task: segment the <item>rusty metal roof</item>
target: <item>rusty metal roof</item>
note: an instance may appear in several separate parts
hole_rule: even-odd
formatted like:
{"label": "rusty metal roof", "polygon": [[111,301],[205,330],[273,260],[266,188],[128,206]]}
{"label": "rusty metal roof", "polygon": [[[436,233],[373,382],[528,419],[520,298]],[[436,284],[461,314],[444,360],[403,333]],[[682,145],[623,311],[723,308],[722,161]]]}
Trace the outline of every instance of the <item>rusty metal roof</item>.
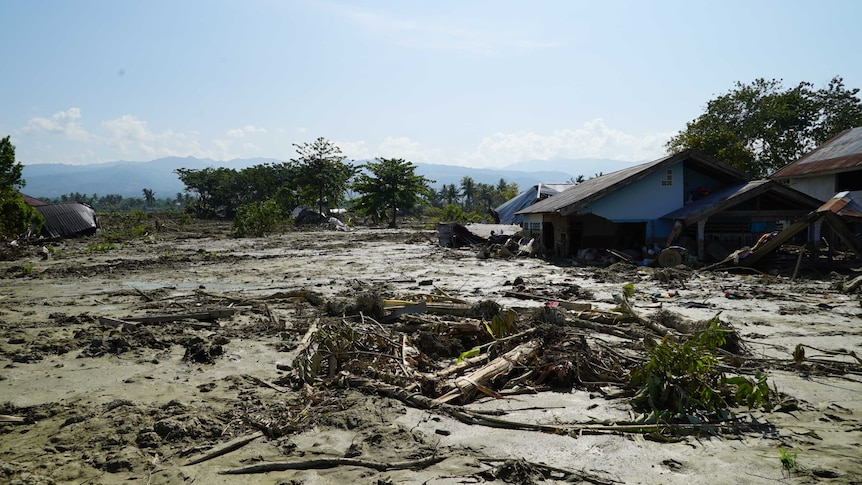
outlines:
{"label": "rusty metal roof", "polygon": [[805,177],[838,173],[856,170],[862,167],[862,126],[846,130],[804,155],[796,161],[774,172],[769,178],[778,179]]}
{"label": "rusty metal roof", "polygon": [[691,164],[706,173],[711,174],[717,178],[729,182],[744,182],[750,179],[747,175],[725,164],[693,150],[687,150],[677,154],[669,155],[653,161],[620,170],[587,180],[565,191],[538,202],[527,208],[520,210],[515,214],[540,213],[556,213],[566,216],[573,214],[590,203],[640,180],[657,171],[684,161]]}
{"label": "rusty metal roof", "polygon": [[34,207],[37,206],[48,205],[49,203],[24,194],[21,194],[22,198],[23,198],[25,203],[29,205]]}

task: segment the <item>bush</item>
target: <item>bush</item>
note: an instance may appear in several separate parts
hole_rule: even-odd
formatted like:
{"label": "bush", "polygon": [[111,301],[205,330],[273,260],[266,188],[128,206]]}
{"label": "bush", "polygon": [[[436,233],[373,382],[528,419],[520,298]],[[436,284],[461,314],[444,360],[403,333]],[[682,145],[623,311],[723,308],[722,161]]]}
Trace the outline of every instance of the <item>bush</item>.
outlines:
{"label": "bush", "polygon": [[241,206],[238,210],[234,218],[232,232],[235,237],[260,237],[270,233],[275,232],[283,221],[281,210],[277,203],[271,199],[262,203],[255,202]]}
{"label": "bush", "polygon": [[25,231],[30,224],[35,224],[37,234],[45,222],[44,218],[38,210],[26,204],[23,198],[19,193],[14,192],[8,193],[0,193],[0,237],[14,238]]}
{"label": "bush", "polygon": [[765,375],[757,374],[753,380],[745,377],[726,377],[719,367],[718,350],[725,342],[725,330],[719,327],[719,318],[715,316],[706,330],[695,335],[685,342],[677,342],[666,336],[661,342],[648,345],[649,361],[633,373],[631,384],[639,389],[632,402],[636,408],[653,412],[654,416],[664,419],[681,418],[685,416],[698,416],[708,418],[712,416],[725,417],[729,414],[728,407],[735,405],[746,405],[750,408],[770,407],[770,392]]}
{"label": "bush", "polygon": [[434,208],[428,211],[427,215],[436,221],[441,222],[469,223],[474,222],[480,222],[487,217],[487,216],[477,212],[465,212],[462,208],[455,204],[447,204],[443,209]]}

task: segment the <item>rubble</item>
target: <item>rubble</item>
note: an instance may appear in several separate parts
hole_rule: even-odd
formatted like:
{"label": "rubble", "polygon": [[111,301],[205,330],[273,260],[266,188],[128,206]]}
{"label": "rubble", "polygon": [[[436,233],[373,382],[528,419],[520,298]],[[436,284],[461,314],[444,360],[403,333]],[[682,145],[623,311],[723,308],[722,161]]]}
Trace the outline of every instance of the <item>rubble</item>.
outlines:
{"label": "rubble", "polygon": [[[477,260],[470,251],[453,251],[406,232],[305,232],[247,242],[233,239],[143,244],[96,256],[69,247],[39,268],[41,277],[15,276],[0,317],[0,389],[9,403],[0,403],[1,454],[17,456],[15,469],[0,469],[2,479],[24,480],[37,474],[58,482],[96,480],[105,473],[115,481],[150,479],[157,482],[230,480],[233,474],[256,473],[241,480],[362,481],[497,480],[610,483],[649,482],[687,483],[691,474],[670,471],[664,460],[695,473],[722,473],[732,480],[747,480],[753,472],[780,477],[776,446],[804,447],[807,463],[842,480],[862,472],[848,457],[858,436],[858,407],[853,400],[862,370],[853,328],[859,317],[858,284],[852,273],[791,281],[789,276],[698,271],[685,265],[665,268],[618,262],[605,267],[583,267],[536,259]],[[202,258],[199,247],[222,251],[220,257]],[[168,247],[183,271],[165,264]],[[632,455],[640,461],[622,467]]]}

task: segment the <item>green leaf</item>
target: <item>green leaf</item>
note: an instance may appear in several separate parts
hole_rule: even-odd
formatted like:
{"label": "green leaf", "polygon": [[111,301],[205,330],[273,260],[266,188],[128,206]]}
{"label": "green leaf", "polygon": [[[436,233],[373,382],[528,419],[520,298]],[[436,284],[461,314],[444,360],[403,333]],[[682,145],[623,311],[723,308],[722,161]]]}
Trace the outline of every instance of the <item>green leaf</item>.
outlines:
{"label": "green leaf", "polygon": [[481,353],[480,347],[476,346],[469,350],[461,353],[458,358],[456,362],[460,363],[467,359],[477,356]]}

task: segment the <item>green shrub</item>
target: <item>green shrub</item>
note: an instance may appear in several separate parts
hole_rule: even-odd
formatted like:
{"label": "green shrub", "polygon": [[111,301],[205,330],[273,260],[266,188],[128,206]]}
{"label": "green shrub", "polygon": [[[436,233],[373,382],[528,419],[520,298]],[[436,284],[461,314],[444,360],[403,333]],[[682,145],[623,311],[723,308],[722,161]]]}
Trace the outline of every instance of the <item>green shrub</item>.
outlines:
{"label": "green shrub", "polygon": [[719,328],[719,320],[717,316],[710,321],[708,328],[684,342],[678,342],[668,336],[658,343],[652,342],[648,344],[649,361],[633,372],[631,384],[639,390],[631,403],[637,408],[653,412],[654,416],[664,419],[687,416],[724,417],[730,414],[728,408],[733,405],[746,405],[750,408],[769,407],[770,392],[765,375],[757,374],[754,380],[740,376],[727,378],[719,369],[718,348],[725,344],[727,330]]}
{"label": "green shrub", "polygon": [[278,204],[274,200],[269,200],[262,203],[255,202],[241,206],[238,210],[234,218],[232,232],[235,237],[260,237],[270,233],[275,232],[283,221],[281,210]]}
{"label": "green shrub", "polygon": [[0,191],[0,237],[14,238],[25,231],[30,224],[35,224],[37,233],[45,223],[44,218],[38,210],[26,204],[22,196],[18,192],[6,191]]}
{"label": "green shrub", "polygon": [[86,251],[87,253],[98,252],[104,252],[116,249],[115,244],[110,242],[105,242],[97,243],[93,242],[88,244]]}

